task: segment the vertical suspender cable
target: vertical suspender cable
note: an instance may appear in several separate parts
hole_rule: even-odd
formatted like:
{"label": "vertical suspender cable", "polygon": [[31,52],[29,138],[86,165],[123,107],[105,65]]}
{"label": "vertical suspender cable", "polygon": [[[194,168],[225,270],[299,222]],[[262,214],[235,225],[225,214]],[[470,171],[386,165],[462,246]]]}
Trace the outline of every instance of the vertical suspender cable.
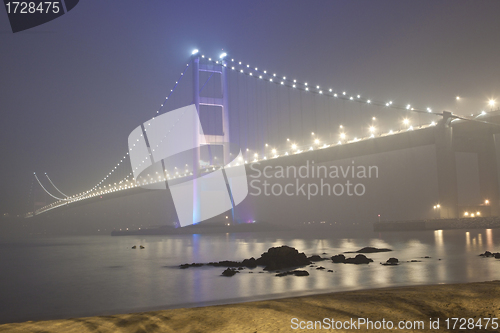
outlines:
{"label": "vertical suspender cable", "polygon": [[[239,129],[241,125],[241,121],[240,117],[241,111],[239,107],[236,111],[236,115],[238,127]],[[236,131],[238,138],[238,145],[241,146],[240,144],[241,142],[241,131],[237,130],[239,131]],[[248,92],[246,88],[246,85],[247,81],[245,77],[243,77],[243,82],[245,86],[244,93],[247,94],[248,94]],[[232,131],[234,137],[234,135],[235,131]]]}
{"label": "vertical suspender cable", "polygon": [[288,102],[288,117],[289,129],[287,137],[288,137],[291,135],[292,131],[292,113],[290,99],[290,95],[291,93],[289,88],[287,92]]}
{"label": "vertical suspender cable", "polygon": [[316,95],[312,94],[311,96],[312,102],[313,112],[313,130],[316,134],[318,132],[318,128],[317,124],[318,120],[317,109],[317,100]]}
{"label": "vertical suspender cable", "polygon": [[[265,109],[266,115],[265,113],[266,131],[266,138],[263,143],[262,147],[263,151],[263,155],[265,155],[266,151],[265,150],[265,146],[264,144],[269,141],[269,130],[270,114],[268,99],[268,89],[265,89],[264,93],[265,95]],[[270,89],[271,89],[274,87],[271,85],[269,85]]]}
{"label": "vertical suspender cable", "polygon": [[303,110],[302,95],[302,91],[300,91],[300,123],[300,131],[301,129],[300,135],[303,135],[304,131],[303,126]]}

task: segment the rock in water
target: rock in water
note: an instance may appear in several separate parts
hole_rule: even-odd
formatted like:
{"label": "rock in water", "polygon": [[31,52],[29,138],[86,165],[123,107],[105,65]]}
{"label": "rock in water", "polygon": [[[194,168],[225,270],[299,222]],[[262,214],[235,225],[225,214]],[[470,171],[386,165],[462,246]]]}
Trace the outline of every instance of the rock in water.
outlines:
{"label": "rock in water", "polygon": [[203,263],[194,263],[190,264],[186,263],[187,264],[182,264],[179,266],[181,269],[185,269],[191,267],[200,267],[204,265]]}
{"label": "rock in water", "polygon": [[341,254],[333,256],[332,255],[331,259],[333,263],[345,263],[345,259],[346,261],[345,255]]}
{"label": "rock in water", "polygon": [[391,249],[383,248],[367,247],[365,247],[357,251],[351,252],[344,252],[347,253],[373,253],[384,252],[388,252],[392,251]]}
{"label": "rock in water", "polygon": [[241,267],[254,268],[257,266],[255,258],[251,257],[253,258],[248,259],[244,259],[242,262],[223,260],[225,261],[214,262],[210,262],[206,265],[217,267]]}
{"label": "rock in water", "polygon": [[307,271],[303,270],[296,270],[292,271],[288,271],[279,273],[274,276],[276,276],[281,277],[289,275],[302,276],[309,276],[309,274]]}
{"label": "rock in water", "polygon": [[255,268],[257,265],[255,258],[251,257],[250,259],[244,259],[242,262],[242,266],[244,266],[248,268]]}
{"label": "rock in water", "polygon": [[242,262],[223,260],[225,261],[213,262],[209,262],[207,265],[218,267],[238,267],[242,266]]}
{"label": "rock in water", "polygon": [[359,254],[354,258],[347,258],[345,261],[345,263],[356,264],[368,264],[373,261],[372,259],[368,258],[364,255],[363,254]]}
{"label": "rock in water", "polygon": [[266,252],[261,255],[261,257],[256,260],[256,264],[265,266],[264,270],[278,270],[292,267],[296,267],[303,266],[311,264],[307,257],[304,253],[300,253],[294,248],[287,246],[282,246],[280,247],[272,247]]}
{"label": "rock in water", "polygon": [[399,264],[399,260],[396,258],[390,258],[384,263],[381,264],[384,265],[397,265]]}
{"label": "rock in water", "polygon": [[500,259],[500,252],[498,253],[493,253],[489,251],[485,251],[485,253],[479,255],[479,256],[484,257],[493,257],[497,259]]}
{"label": "rock in water", "polygon": [[313,255],[309,257],[308,256],[308,260],[313,261],[313,262],[318,261],[327,260],[327,258],[323,258],[318,255]]}
{"label": "rock in water", "polygon": [[238,273],[240,272],[232,268],[228,268],[222,272],[223,277],[224,276],[228,276],[229,277],[235,275],[237,273]]}

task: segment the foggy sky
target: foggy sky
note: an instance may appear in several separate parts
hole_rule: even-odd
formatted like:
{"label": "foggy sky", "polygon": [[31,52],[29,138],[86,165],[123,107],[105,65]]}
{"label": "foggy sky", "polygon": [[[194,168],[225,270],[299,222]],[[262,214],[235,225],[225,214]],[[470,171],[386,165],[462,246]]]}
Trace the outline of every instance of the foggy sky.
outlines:
{"label": "foggy sky", "polygon": [[500,2],[496,1],[238,1],[95,1],[82,1],[69,13],[48,23],[14,35],[11,31],[5,10],[0,8],[0,108],[2,117],[0,133],[2,160],[0,172],[0,212],[25,212],[33,172],[47,172],[62,191],[69,194],[86,190],[100,181],[127,149],[127,138],[131,130],[153,116],[185,66],[192,49],[197,48],[208,56],[216,57],[223,50],[242,61],[308,82],[325,86],[330,85],[379,100],[390,100],[464,114],[488,109],[487,100],[494,97],[500,103],[500,19]]}

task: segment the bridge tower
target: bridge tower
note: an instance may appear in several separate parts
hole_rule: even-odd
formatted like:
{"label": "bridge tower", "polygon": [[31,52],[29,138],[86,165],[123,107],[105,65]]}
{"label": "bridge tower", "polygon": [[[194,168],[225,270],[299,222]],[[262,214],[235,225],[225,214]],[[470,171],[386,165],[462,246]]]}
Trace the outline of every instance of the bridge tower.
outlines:
{"label": "bridge tower", "polygon": [[[210,62],[202,62],[203,58],[196,56],[193,62],[193,99],[199,115],[206,112],[211,113],[220,112],[222,121],[222,131],[218,133],[205,133],[205,141],[210,145],[220,145],[223,149],[223,165],[227,164],[230,160],[229,141],[229,136],[230,132],[229,123],[228,95],[227,74],[226,62],[223,58],[217,65]],[[200,88],[200,72],[207,72],[213,75],[220,75],[220,83],[221,81],[220,95],[207,97],[201,94],[204,86],[208,80]]]}
{"label": "bridge tower", "polygon": [[500,199],[499,178],[497,166],[496,148],[499,143],[495,136],[487,130],[483,134],[473,136],[463,135],[459,136],[453,132],[453,128],[451,125],[452,113],[444,111],[443,118],[436,127],[435,138],[439,202],[441,207],[439,211],[441,218],[460,218],[462,213],[459,208],[458,195],[457,170],[455,152],[475,153],[477,157],[479,178],[479,187],[482,204],[487,200],[490,207],[489,214],[493,216],[500,216]]}
{"label": "bridge tower", "polygon": [[500,200],[497,163],[496,148],[498,145],[498,141],[492,133],[487,133],[483,136],[481,136],[476,144],[476,150],[478,155],[479,181],[480,194],[484,205],[484,200],[488,200],[491,208],[490,213],[493,216],[500,216]]}
{"label": "bridge tower", "polygon": [[[480,200],[480,205],[490,206],[486,213],[495,216],[500,216],[500,199],[499,178],[497,166],[497,152],[498,140],[493,133],[487,129],[479,133],[470,136],[454,137],[454,147],[456,152],[472,153],[477,157],[478,177]],[[464,212],[458,212],[460,216]]]}
{"label": "bridge tower", "polygon": [[443,114],[443,119],[437,124],[435,141],[436,151],[437,172],[438,184],[438,193],[440,206],[440,218],[457,218],[459,209],[458,204],[458,193],[457,176],[455,152],[453,145],[453,129],[451,125],[452,117],[451,112],[444,111]]}
{"label": "bridge tower", "polygon": [[[209,160],[209,165],[216,165],[225,166],[231,161],[230,156],[230,129],[228,99],[227,66],[226,60],[223,57],[219,63],[208,62],[204,62],[202,57],[196,54],[193,60],[193,100],[197,110],[200,120],[204,120],[203,113],[208,113],[212,115],[219,113],[221,117],[214,117],[221,120],[220,131],[214,133],[203,131],[205,141],[208,146]],[[202,95],[203,89],[214,75],[220,75],[220,91],[216,92],[216,96],[210,96]],[[198,149],[193,156],[193,172],[195,179],[200,176],[200,162],[202,159],[201,152],[206,150]],[[215,164],[213,151],[217,146],[222,149],[222,161]],[[193,201],[195,204],[193,215],[194,217],[200,209],[199,205],[200,201],[199,199],[200,193],[194,193]],[[235,205],[230,191],[229,191],[231,199],[231,214],[233,223],[236,221],[235,216]],[[204,83],[200,86],[200,73],[204,72],[211,74]],[[201,128],[194,133],[198,133],[197,141],[199,147]]]}

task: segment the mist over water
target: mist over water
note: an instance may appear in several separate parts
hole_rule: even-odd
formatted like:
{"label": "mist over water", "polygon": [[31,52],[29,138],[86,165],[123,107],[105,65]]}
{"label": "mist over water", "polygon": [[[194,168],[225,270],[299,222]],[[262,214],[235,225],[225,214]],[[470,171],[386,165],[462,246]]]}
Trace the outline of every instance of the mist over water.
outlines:
{"label": "mist over water", "polygon": [[[156,309],[188,307],[329,292],[411,285],[485,281],[498,279],[500,275],[500,260],[477,256],[485,251],[500,252],[500,230],[489,229],[378,233],[367,231],[295,231],[263,233],[150,236],[146,237],[132,236],[115,237],[105,236],[40,237],[0,239],[0,301],[2,305],[0,323],[20,321],[122,313]],[[309,256],[315,254],[328,257],[347,251],[355,251],[366,246],[392,248],[393,252],[366,254],[375,261],[367,265],[334,264],[329,260],[315,263],[327,269],[318,271],[315,266],[305,268],[311,275],[307,277],[276,277],[271,273],[258,274],[263,268],[246,269],[230,278],[219,276],[225,268],[209,267],[179,269],[178,265],[183,263],[237,260],[253,257],[257,258],[271,246],[290,245]],[[398,266],[382,266],[378,262],[384,262],[392,256],[403,262]],[[130,249],[134,245],[143,245],[146,249]],[[410,263],[414,259],[422,261]]]}

